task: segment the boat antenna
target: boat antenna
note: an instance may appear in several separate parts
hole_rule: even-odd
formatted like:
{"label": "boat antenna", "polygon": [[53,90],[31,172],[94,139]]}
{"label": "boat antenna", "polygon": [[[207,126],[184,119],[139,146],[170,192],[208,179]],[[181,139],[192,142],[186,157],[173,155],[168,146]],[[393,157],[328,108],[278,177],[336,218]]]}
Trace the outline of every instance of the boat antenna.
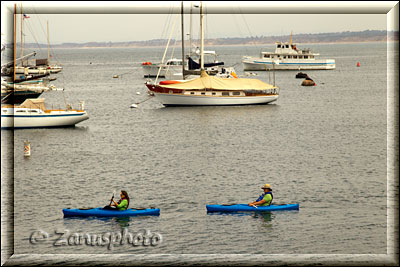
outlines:
{"label": "boat antenna", "polygon": [[[23,16],[22,1],[21,3],[21,8],[20,6],[21,16],[21,58],[23,55],[23,22],[24,18]],[[22,64],[23,66],[23,61]]]}
{"label": "boat antenna", "polygon": [[292,44],[292,32],[291,30],[290,41],[290,47]]}

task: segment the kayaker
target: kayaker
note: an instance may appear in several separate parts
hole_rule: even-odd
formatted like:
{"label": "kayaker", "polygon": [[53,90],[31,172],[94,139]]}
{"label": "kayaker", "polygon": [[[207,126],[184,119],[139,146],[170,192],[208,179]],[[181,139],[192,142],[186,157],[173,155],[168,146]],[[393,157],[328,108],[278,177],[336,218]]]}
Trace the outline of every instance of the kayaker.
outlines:
{"label": "kayaker", "polygon": [[122,211],[128,209],[129,205],[129,201],[130,201],[128,194],[126,191],[122,190],[120,194],[121,199],[117,202],[116,202],[113,198],[109,201],[114,202],[110,205],[103,208],[107,209],[116,209]]}
{"label": "kayaker", "polygon": [[264,191],[264,193],[255,201],[248,204],[250,206],[270,206],[272,202],[273,198],[272,190],[269,184],[266,184],[262,187],[261,187]]}

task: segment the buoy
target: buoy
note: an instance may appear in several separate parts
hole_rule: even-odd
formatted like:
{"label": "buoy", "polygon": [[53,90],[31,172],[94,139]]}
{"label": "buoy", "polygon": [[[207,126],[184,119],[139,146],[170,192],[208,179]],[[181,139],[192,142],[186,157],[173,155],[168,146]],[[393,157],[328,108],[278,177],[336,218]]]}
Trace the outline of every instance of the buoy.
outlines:
{"label": "buoy", "polygon": [[118,75],[114,75],[113,78],[118,78],[119,76]]}
{"label": "buoy", "polygon": [[25,141],[24,144],[24,155],[25,157],[29,157],[31,154],[30,143],[29,141]]}
{"label": "buoy", "polygon": [[357,67],[360,67],[360,62],[357,62]]}
{"label": "buoy", "polygon": [[137,96],[138,95],[142,94],[140,92],[136,92]]}
{"label": "buoy", "polygon": [[137,104],[133,104],[129,107],[132,108],[137,108],[139,106]]}

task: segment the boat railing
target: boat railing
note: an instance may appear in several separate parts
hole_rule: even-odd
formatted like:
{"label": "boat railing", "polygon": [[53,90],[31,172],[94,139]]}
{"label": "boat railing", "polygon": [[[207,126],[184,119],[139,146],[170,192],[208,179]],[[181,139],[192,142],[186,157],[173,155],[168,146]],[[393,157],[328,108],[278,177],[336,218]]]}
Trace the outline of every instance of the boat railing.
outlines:
{"label": "boat railing", "polygon": [[64,108],[60,105],[59,104],[57,105],[51,104],[51,109],[48,109],[46,108],[45,112],[56,111],[66,111],[64,110],[70,111],[75,110],[84,111],[85,101],[80,101],[78,105],[79,105],[78,108],[74,108],[74,105],[70,103],[66,104],[66,108]]}

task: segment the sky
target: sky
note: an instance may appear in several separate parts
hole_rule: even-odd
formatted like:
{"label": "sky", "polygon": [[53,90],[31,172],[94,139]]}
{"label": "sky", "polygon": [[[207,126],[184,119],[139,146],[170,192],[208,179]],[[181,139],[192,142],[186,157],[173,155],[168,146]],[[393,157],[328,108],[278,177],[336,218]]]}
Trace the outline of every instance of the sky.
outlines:
{"label": "sky", "polygon": [[[1,1],[2,19],[2,39],[13,42],[12,28],[14,4],[16,3],[18,14],[22,2],[22,11],[30,17],[23,20],[24,43],[47,43],[47,20],[49,25],[49,38],[51,44],[97,42],[115,42],[138,41],[157,39],[181,38],[180,27],[180,14],[181,2],[176,1],[154,2],[150,1],[140,2],[136,1],[130,2],[95,2],[75,1],[63,2],[21,1],[23,2]],[[397,2],[388,1],[354,2],[320,2],[311,1],[299,2],[284,1],[280,2],[258,1],[254,2],[250,1],[212,2],[206,1],[202,2],[206,15],[205,20],[205,38],[216,38],[270,36],[294,35],[304,33],[320,33],[373,30],[389,30],[387,20],[387,13]],[[193,38],[199,38],[199,8],[193,6],[199,5],[200,1],[184,1],[185,13],[189,14],[190,7],[193,7],[192,25],[192,32],[190,28],[190,15],[184,16],[186,39],[191,31]],[[20,30],[21,16],[17,14],[17,43],[20,39]]]}

